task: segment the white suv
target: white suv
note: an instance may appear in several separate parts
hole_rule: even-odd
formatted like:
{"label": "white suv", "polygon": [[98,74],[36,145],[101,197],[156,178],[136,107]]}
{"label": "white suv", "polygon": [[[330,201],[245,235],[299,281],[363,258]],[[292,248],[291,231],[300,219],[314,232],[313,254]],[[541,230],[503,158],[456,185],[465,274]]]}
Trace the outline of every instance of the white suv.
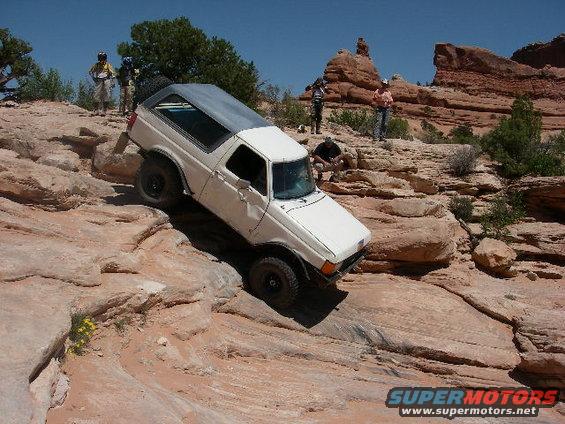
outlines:
{"label": "white suv", "polygon": [[216,86],[204,84],[173,84],[159,90],[139,104],[128,123],[128,137],[140,147],[144,158],[136,179],[137,190],[146,203],[165,209],[176,203],[183,194],[189,195],[224,221],[247,240],[260,254],[250,269],[249,284],[256,295],[275,307],[282,308],[290,306],[296,298],[302,282],[313,281],[322,286],[332,284],[360,261],[371,238],[370,231],[339,204],[316,187],[306,149],[252,110]]}

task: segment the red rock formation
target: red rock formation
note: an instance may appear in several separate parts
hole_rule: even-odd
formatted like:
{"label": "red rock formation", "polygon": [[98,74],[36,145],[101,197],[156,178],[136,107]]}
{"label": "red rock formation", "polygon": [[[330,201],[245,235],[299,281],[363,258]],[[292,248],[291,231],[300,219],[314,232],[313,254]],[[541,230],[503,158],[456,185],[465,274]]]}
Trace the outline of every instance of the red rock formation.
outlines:
{"label": "red rock formation", "polygon": [[[324,78],[328,81],[325,100],[329,102],[354,103],[363,104],[371,104],[373,92],[380,86],[380,77],[378,72],[371,59],[368,55],[353,54],[346,49],[341,49],[328,63],[324,72]],[[300,96],[300,100],[310,100],[311,96],[311,92],[307,91]]]}
{"label": "red rock formation", "polygon": [[511,57],[512,60],[539,69],[543,68],[547,65],[565,68],[565,32],[556,37],[552,41],[545,43],[540,42],[530,44],[515,51]]}
{"label": "red rock formation", "polygon": [[520,94],[526,94],[533,98],[547,98],[557,100],[565,100],[565,69],[549,67],[540,70],[527,65],[520,64],[509,59],[498,56],[486,49],[477,47],[457,46],[447,43],[439,43],[435,48],[434,63],[437,69],[433,84],[439,86],[456,88],[471,94],[495,93],[505,96],[514,97]]}

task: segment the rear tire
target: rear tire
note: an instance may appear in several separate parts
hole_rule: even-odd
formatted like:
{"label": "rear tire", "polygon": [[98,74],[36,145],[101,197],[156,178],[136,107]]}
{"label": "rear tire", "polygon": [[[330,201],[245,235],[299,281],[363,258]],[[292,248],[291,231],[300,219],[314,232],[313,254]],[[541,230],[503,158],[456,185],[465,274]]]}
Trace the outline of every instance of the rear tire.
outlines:
{"label": "rear tire", "polygon": [[142,163],[137,173],[135,181],[135,186],[144,203],[160,209],[165,209],[173,207],[181,200],[183,192],[182,182],[176,168],[168,161],[164,159],[155,157],[147,157]]}
{"label": "rear tire", "polygon": [[164,76],[157,76],[144,82],[144,83],[137,87],[134,93],[133,105],[134,111],[138,104],[143,102],[147,99],[155,94],[162,89],[168,86],[174,84],[172,80]]}
{"label": "rear tire", "polygon": [[284,309],[293,305],[299,295],[300,285],[296,274],[289,264],[279,258],[273,257],[264,257],[259,259],[252,265],[249,275],[249,285],[253,292],[260,298],[270,305],[278,309]]}

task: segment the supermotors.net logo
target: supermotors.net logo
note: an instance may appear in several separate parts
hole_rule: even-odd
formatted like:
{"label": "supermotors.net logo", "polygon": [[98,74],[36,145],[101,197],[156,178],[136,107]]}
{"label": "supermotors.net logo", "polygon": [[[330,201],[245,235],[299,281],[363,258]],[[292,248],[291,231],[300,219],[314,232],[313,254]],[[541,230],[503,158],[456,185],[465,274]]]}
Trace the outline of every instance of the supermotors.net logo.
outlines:
{"label": "supermotors.net logo", "polygon": [[538,417],[539,409],[552,407],[559,401],[559,389],[533,389],[525,387],[511,388],[493,388],[417,387],[395,387],[389,391],[385,405],[390,408],[399,408],[399,416],[412,417],[443,417],[451,419],[457,417]]}

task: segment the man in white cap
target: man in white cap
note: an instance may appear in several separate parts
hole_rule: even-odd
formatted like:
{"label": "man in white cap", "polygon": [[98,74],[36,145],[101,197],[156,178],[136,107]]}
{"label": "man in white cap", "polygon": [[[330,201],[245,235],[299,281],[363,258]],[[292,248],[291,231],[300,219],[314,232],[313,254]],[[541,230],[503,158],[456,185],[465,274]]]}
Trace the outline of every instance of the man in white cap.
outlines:
{"label": "man in white cap", "polygon": [[393,99],[389,89],[389,82],[386,78],[381,81],[382,86],[373,93],[373,104],[375,107],[376,121],[374,131],[374,140],[384,141],[386,135],[388,123],[391,113],[391,108],[393,103]]}

